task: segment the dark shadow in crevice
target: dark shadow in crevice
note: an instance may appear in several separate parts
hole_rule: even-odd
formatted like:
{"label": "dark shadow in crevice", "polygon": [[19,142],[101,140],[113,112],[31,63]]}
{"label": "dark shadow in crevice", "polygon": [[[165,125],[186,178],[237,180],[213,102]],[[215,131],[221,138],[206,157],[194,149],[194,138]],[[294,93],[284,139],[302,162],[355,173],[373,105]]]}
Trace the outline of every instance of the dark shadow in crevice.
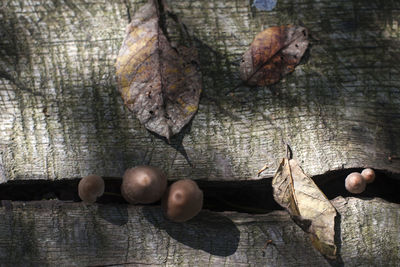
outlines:
{"label": "dark shadow in crevice", "polygon": [[60,180],[56,181],[44,180],[13,180],[3,184],[0,184],[0,200],[23,201],[30,201],[51,200],[55,199],[67,201],[80,201],[79,197],[77,193],[77,187],[80,179],[69,179],[67,180]]}
{"label": "dark shadow in crevice", "polygon": [[313,179],[326,196],[331,200],[339,196],[345,197],[373,198],[378,197],[390,202],[400,204],[400,174],[391,173],[384,170],[375,170],[376,178],[374,182],[370,184],[367,184],[365,191],[360,194],[353,194],[348,192],[344,187],[346,176],[353,172],[361,172],[364,168],[352,168],[340,170],[331,171],[321,175],[314,176]]}
{"label": "dark shadow in crevice", "polygon": [[[265,178],[260,180],[230,181],[196,181],[204,193],[204,204],[203,209],[207,209],[213,211],[234,211],[252,214],[265,213],[276,210],[283,209],[274,201],[271,182],[273,178]],[[400,203],[400,175],[380,170],[375,170],[376,174],[376,178],[374,182],[368,185],[363,193],[355,195],[347,192],[344,186],[344,181],[347,175],[354,171],[361,172],[362,168],[355,168],[328,172],[322,175],[314,176],[313,179],[328,199],[333,199],[339,196],[346,197],[372,198],[377,197],[393,203]],[[51,180],[14,180],[0,185],[0,200],[21,201],[33,201],[57,199],[63,201],[72,201],[76,202],[80,201],[77,190],[78,185],[80,178],[49,181]],[[105,193],[102,197],[98,198],[97,202],[102,204],[115,203],[126,203],[120,193],[120,189],[122,181],[122,177],[103,177],[105,181]],[[151,205],[159,205],[159,202]],[[169,185],[173,182],[169,180]]]}
{"label": "dark shadow in crevice", "polygon": [[234,211],[255,214],[267,213],[276,210],[283,210],[275,201],[273,197],[272,190],[271,179],[262,179],[255,181],[236,181],[228,182],[206,181],[199,181],[197,182],[199,186],[203,191],[205,200],[204,204],[205,208],[215,211]]}
{"label": "dark shadow in crevice", "polygon": [[337,249],[336,258],[335,260],[327,259],[328,263],[332,266],[337,267],[344,266],[344,264],[341,255],[341,216],[338,212],[335,218],[334,229],[335,233],[334,238],[334,242],[336,246]]}
{"label": "dark shadow in crevice", "polygon": [[203,211],[194,218],[184,223],[177,223],[166,220],[163,216],[160,208],[156,209],[145,206],[143,208],[143,214],[147,221],[159,229],[165,230],[172,238],[196,250],[202,250],[213,255],[226,257],[236,253],[240,239],[240,232],[232,220],[222,215],[207,211]]}

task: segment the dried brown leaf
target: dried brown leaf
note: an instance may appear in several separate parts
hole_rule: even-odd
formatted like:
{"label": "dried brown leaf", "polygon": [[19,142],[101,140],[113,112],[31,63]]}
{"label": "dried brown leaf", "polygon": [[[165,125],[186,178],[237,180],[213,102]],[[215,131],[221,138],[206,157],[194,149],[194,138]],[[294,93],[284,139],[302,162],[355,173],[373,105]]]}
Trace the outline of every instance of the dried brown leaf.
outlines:
{"label": "dried brown leaf", "polygon": [[336,211],[330,202],[310,177],[306,176],[296,160],[284,158],[274,176],[272,182],[274,199],[291,214],[295,222],[304,230],[309,233],[313,245],[324,255],[330,258],[336,258],[336,247],[334,241],[334,230]]}
{"label": "dried brown leaf", "polygon": [[240,67],[240,71],[241,79],[250,85],[256,85],[263,86],[273,84],[279,81],[285,75],[293,71],[296,65],[298,65],[309,44],[308,39],[308,32],[306,28],[300,26],[289,25],[281,26],[271,27],[261,32],[256,35],[248,50],[244,53]]}
{"label": "dried brown leaf", "polygon": [[[137,11],[131,22],[127,27],[126,35],[116,61],[116,74],[119,90],[126,106],[132,111],[146,128],[168,139],[173,135],[178,133],[191,119],[197,111],[201,89],[201,76],[197,68],[197,50],[193,47],[179,45],[173,46],[167,37],[164,21],[161,20],[160,9],[156,1],[151,0]],[[184,29],[180,23],[176,22],[176,28]]]}

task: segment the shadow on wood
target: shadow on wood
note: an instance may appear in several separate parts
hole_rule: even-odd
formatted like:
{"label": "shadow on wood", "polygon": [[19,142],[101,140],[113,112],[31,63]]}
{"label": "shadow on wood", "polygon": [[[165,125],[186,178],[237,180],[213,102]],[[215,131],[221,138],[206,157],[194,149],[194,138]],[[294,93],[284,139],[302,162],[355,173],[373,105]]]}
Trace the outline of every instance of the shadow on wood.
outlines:
{"label": "shadow on wood", "polygon": [[107,206],[103,205],[99,205],[98,208],[98,214],[101,218],[114,225],[118,226],[122,226],[128,223],[128,214],[127,205],[123,205],[113,206],[109,205]]}
{"label": "shadow on wood", "polygon": [[234,223],[229,218],[213,212],[203,211],[193,219],[183,223],[177,223],[169,221],[163,217],[160,207],[156,209],[153,207],[143,207],[143,214],[145,219],[157,228],[165,230],[170,236],[179,242],[197,250],[199,249],[216,256],[230,256],[236,252],[240,239],[240,232]]}

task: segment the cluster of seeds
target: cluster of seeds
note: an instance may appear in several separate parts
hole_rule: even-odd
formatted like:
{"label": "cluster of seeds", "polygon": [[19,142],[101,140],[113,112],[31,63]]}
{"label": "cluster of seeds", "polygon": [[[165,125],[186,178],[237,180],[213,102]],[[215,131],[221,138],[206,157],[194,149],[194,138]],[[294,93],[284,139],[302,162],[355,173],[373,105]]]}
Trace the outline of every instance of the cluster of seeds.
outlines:
{"label": "cluster of seeds", "polygon": [[[192,218],[198,214],[202,208],[203,204],[203,193],[195,182],[189,179],[180,180],[175,182],[167,189],[167,178],[163,171],[155,167],[149,166],[137,166],[137,167],[126,170],[123,177],[121,188],[121,194],[126,201],[131,204],[148,204],[156,202],[161,199],[161,204],[164,216],[172,221],[179,222],[184,222]],[[104,181],[100,176],[94,175],[90,175],[81,179],[78,186],[78,193],[83,202],[88,203],[94,203],[104,192]]]}
{"label": "cluster of seeds", "polygon": [[375,171],[369,168],[365,168],[361,173],[355,172],[351,173],[346,177],[345,182],[345,187],[347,191],[354,194],[358,194],[362,193],[365,189],[368,183],[372,183],[375,179]]}

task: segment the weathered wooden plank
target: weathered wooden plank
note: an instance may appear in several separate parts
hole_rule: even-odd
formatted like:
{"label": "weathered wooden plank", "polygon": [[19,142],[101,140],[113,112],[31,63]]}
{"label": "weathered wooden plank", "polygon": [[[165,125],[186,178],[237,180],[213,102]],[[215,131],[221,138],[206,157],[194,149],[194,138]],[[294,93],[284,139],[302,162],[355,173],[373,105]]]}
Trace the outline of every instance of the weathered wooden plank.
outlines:
{"label": "weathered wooden plank", "polygon": [[[163,217],[158,206],[98,205],[85,206],[81,203],[65,203],[54,201],[28,202],[4,202],[0,210],[0,263],[9,266],[23,265],[80,266],[131,264],[213,266],[328,266],[335,262],[328,262],[311,246],[307,235],[298,226],[294,224],[286,212],[278,211],[262,215],[253,215],[230,212],[219,213],[204,211],[192,220],[183,224],[167,222]],[[341,215],[339,231],[341,243],[339,247],[343,264],[351,266],[395,266],[400,258],[400,230],[398,226],[400,218],[400,205],[390,204],[379,199],[363,200],[355,198],[336,198],[333,203]],[[273,242],[267,245],[269,239]]]}
{"label": "weathered wooden plank", "polygon": [[[206,180],[233,180],[253,178],[265,162],[272,167],[265,175],[270,176],[277,165],[276,160],[284,154],[282,141],[289,142],[307,174],[314,175],[335,169],[367,166],[400,173],[398,161],[387,160],[390,155],[400,155],[400,77],[399,73],[400,35],[399,23],[400,5],[399,1],[364,1],[280,0],[272,12],[262,12],[250,7],[250,1],[168,1],[169,7],[179,16],[196,38],[200,54],[204,88],[199,110],[190,126],[170,144],[146,131],[122,104],[114,79],[114,62],[124,35],[124,28],[130,17],[144,1],[89,1],[10,0],[2,2],[0,12],[0,135],[1,158],[5,177],[1,181],[16,179],[54,179],[79,177],[92,173],[119,178],[126,168],[139,164],[151,164],[161,167],[174,179],[187,177]],[[240,56],[247,48],[255,34],[267,26],[301,22],[309,29],[313,38],[311,48],[302,65],[278,84],[267,88],[239,87],[233,95],[224,95],[240,83],[238,72]]]}

